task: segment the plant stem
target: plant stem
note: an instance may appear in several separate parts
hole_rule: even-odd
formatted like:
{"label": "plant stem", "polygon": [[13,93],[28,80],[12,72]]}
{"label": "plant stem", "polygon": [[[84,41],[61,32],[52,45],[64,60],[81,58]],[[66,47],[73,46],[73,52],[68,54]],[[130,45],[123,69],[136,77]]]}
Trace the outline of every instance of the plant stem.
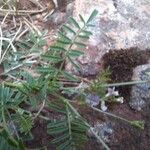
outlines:
{"label": "plant stem", "polygon": [[85,29],[86,27],[86,25],[85,25],[80,29],[79,29],[71,42],[71,43],[67,49],[65,55],[64,59],[63,57],[63,62],[61,64],[59,68],[59,70],[56,74],[54,78],[56,79],[58,75],[61,71],[62,70],[66,60],[68,56],[68,54],[71,50],[72,46],[73,48],[74,43],[78,37],[81,31]]}
{"label": "plant stem", "polygon": [[110,150],[110,149],[100,137],[100,136],[97,135],[93,129],[94,128],[90,128],[90,130],[93,134],[102,144],[105,148],[106,150]]}
{"label": "plant stem", "polygon": [[91,107],[92,109],[96,111],[107,115],[115,118],[119,120],[126,121],[124,122],[130,123],[132,122],[126,119],[111,113],[103,111],[94,107]]}
{"label": "plant stem", "polygon": [[145,80],[147,81],[138,80],[140,81],[135,81],[123,82],[119,83],[105,84],[100,86],[104,87],[108,87],[121,86],[132,85],[136,84],[140,84],[149,83],[150,81],[150,80]]}
{"label": "plant stem", "polygon": [[[90,130],[97,139],[103,146],[106,150],[110,150],[110,149],[105,143],[101,137],[97,135],[95,131],[94,131],[92,126],[91,128],[91,125],[87,123],[87,122],[83,120],[83,121],[87,127],[89,127]],[[61,96],[56,96],[58,97],[67,105],[68,105],[69,108],[75,113],[76,117],[81,118],[83,117],[77,112],[77,111],[69,102],[68,100]]]}
{"label": "plant stem", "polygon": [[[23,16],[27,15],[31,15],[44,12],[46,9],[45,7],[44,9],[38,10],[30,10],[32,11],[28,10],[19,10],[17,11],[17,15],[23,15]],[[8,9],[10,10],[6,9],[0,9],[0,15],[4,15],[9,12],[9,15],[16,15],[16,10],[12,10]]]}
{"label": "plant stem", "polygon": [[70,113],[68,108],[68,104],[66,107],[67,111],[67,117],[69,130],[69,139],[72,140],[71,127],[71,126]]}
{"label": "plant stem", "polygon": [[45,98],[42,104],[42,105],[39,110],[34,117],[35,120],[38,116],[39,116],[41,112],[44,108],[46,103],[46,99]]}

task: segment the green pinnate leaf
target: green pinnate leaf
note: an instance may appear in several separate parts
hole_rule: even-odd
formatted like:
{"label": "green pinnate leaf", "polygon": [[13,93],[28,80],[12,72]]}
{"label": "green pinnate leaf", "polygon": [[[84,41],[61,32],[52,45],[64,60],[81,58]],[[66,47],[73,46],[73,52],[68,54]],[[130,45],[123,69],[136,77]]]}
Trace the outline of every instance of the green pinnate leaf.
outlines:
{"label": "green pinnate leaf", "polygon": [[74,18],[70,17],[69,22],[73,24],[76,28],[80,29],[80,27],[76,20]]}
{"label": "green pinnate leaf", "polygon": [[48,130],[48,134],[53,135],[55,135],[63,133],[67,131],[68,131],[68,127],[57,127],[59,128],[49,129]]}
{"label": "green pinnate leaf", "polygon": [[48,61],[55,62],[55,63],[57,62],[64,61],[62,60],[64,59],[59,56],[46,55],[42,55],[42,58]]}
{"label": "green pinnate leaf", "polygon": [[78,81],[78,79],[70,73],[66,71],[63,71],[63,76],[69,80],[72,81]]}
{"label": "green pinnate leaf", "polygon": [[71,43],[71,41],[66,41],[62,39],[58,39],[57,42],[58,44],[63,45],[70,45]]}
{"label": "green pinnate leaf", "polygon": [[51,143],[56,144],[57,144],[66,140],[69,140],[70,136],[69,134],[62,134],[64,135],[57,137],[59,138],[55,138],[55,139],[51,141]]}
{"label": "green pinnate leaf", "polygon": [[88,40],[89,38],[89,36],[87,35],[79,35],[78,37],[83,40]]}
{"label": "green pinnate leaf", "polygon": [[64,34],[63,32],[59,31],[58,34],[61,39],[62,40],[68,42],[72,43],[71,42],[71,39]]}
{"label": "green pinnate leaf", "polygon": [[96,10],[94,10],[87,21],[87,23],[90,23],[92,20],[93,22],[93,20],[96,16],[98,13],[98,11]]}
{"label": "green pinnate leaf", "polygon": [[84,52],[76,50],[72,50],[67,54],[71,57],[78,57],[84,54]]}
{"label": "green pinnate leaf", "polygon": [[84,48],[82,49],[86,48],[86,44],[79,42],[75,42],[73,43],[79,47],[80,48]]}
{"label": "green pinnate leaf", "polygon": [[62,28],[67,31],[73,34],[74,35],[76,35],[76,32],[70,27],[66,25],[62,25],[64,26]]}
{"label": "green pinnate leaf", "polygon": [[80,66],[76,63],[68,56],[68,59],[75,68],[76,70],[80,71],[81,70]]}
{"label": "green pinnate leaf", "polygon": [[50,46],[50,50],[60,52],[65,52],[66,50],[66,49],[60,46]]}
{"label": "green pinnate leaf", "polygon": [[81,17],[83,16],[79,14],[80,20],[85,24],[86,23],[83,17]]}
{"label": "green pinnate leaf", "polygon": [[90,32],[92,31],[82,30],[80,35],[91,36],[92,34],[92,32]]}

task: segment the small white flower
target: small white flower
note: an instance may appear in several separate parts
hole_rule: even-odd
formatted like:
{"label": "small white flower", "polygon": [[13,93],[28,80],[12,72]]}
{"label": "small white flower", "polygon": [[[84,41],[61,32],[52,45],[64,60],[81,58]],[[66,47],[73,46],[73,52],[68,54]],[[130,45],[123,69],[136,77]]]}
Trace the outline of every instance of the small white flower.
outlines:
{"label": "small white flower", "polygon": [[123,100],[125,99],[122,97],[118,97],[120,98],[116,98],[116,101],[121,103],[125,102]]}
{"label": "small white flower", "polygon": [[119,96],[119,92],[117,91],[115,91],[115,87],[111,88],[108,88],[108,92],[105,97],[115,96]]}
{"label": "small white flower", "polygon": [[107,110],[107,106],[105,105],[105,101],[101,101],[101,109],[102,111],[106,111]]}

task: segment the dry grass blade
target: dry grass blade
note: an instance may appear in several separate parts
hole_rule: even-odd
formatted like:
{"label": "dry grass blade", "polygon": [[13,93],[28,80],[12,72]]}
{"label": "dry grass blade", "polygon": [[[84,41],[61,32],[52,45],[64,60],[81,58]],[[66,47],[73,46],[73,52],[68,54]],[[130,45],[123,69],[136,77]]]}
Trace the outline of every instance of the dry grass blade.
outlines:
{"label": "dry grass blade", "polygon": [[9,45],[7,47],[0,60],[0,63],[3,61],[4,57],[8,50],[11,45],[13,51],[16,52],[17,52],[16,48],[14,47],[13,43],[15,39],[19,33],[22,27],[22,22],[20,22],[20,26],[18,30],[12,39],[13,40],[11,40],[7,38],[3,38],[1,39],[5,40],[9,42]]}
{"label": "dry grass blade", "polygon": [[[46,11],[47,8],[43,8],[45,9],[37,10],[19,10],[17,11],[17,15],[21,15],[24,16],[36,14],[41,13],[45,11]],[[16,15],[16,10],[2,9],[0,9],[0,16],[3,16],[9,12],[10,15]]]}
{"label": "dry grass blade", "polygon": [[38,28],[34,25],[32,25],[34,24],[30,22],[24,17],[23,16],[24,22],[30,29],[34,34],[35,32],[39,35],[43,35],[42,34]]}
{"label": "dry grass blade", "polygon": [[25,30],[21,30],[23,31],[16,37],[16,41],[20,41],[18,40],[30,30],[27,28]]}
{"label": "dry grass blade", "polygon": [[0,38],[1,36],[0,43],[0,61],[1,59],[2,52],[2,48],[3,40],[2,39],[3,35],[1,27],[0,28]]}

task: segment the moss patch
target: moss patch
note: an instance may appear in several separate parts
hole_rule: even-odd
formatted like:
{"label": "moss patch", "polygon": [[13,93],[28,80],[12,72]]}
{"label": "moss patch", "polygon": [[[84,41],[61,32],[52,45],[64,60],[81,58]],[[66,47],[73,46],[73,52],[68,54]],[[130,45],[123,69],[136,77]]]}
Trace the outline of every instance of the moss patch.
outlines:
{"label": "moss patch", "polygon": [[[113,50],[108,53],[105,54],[102,59],[103,61],[103,68],[105,69],[109,67],[109,68],[111,72],[111,83],[120,82],[122,82],[131,81],[132,77],[133,71],[134,68],[139,65],[145,64],[147,63],[149,58],[150,58],[150,49],[144,50],[145,51],[140,50],[137,48],[131,48],[129,49]],[[119,87],[119,90],[122,95],[123,96],[128,97],[130,92],[131,86],[126,86],[124,87]]]}

